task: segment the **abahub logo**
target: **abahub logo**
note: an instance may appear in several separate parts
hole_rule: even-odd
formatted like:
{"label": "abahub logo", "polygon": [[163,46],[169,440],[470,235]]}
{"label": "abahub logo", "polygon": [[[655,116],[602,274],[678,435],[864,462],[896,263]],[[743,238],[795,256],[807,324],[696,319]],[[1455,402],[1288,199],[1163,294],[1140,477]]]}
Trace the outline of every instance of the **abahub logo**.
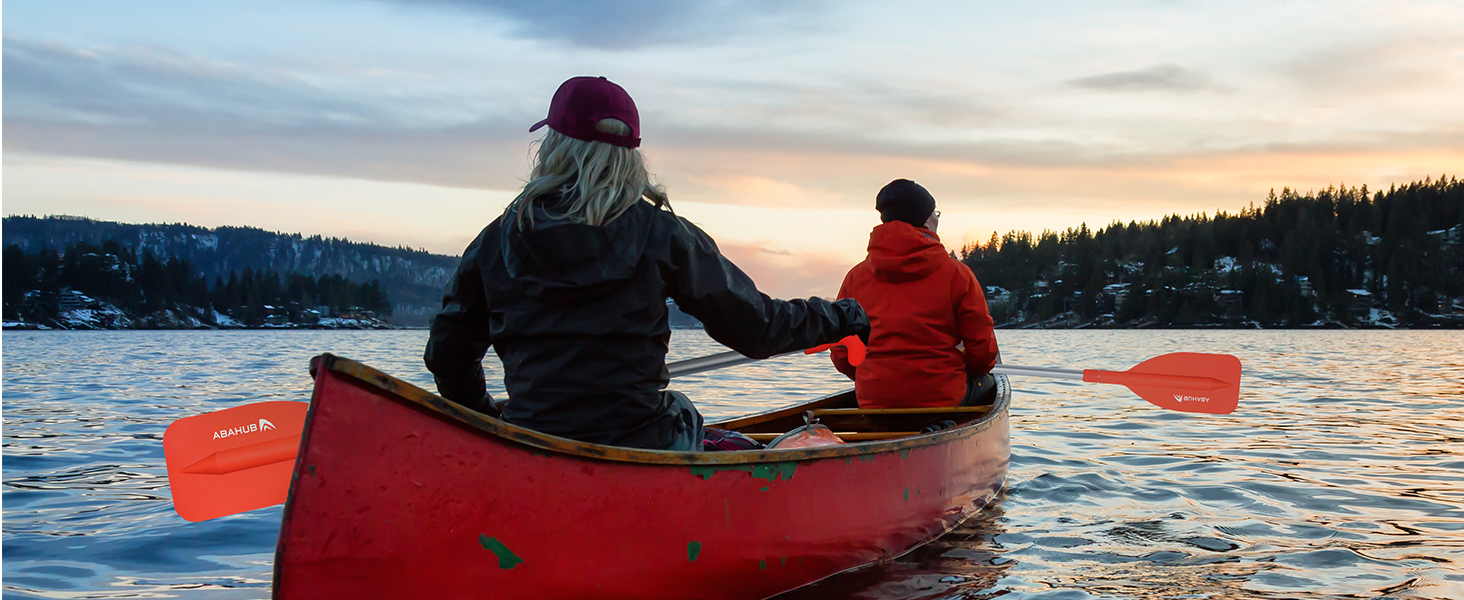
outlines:
{"label": "abahub logo", "polygon": [[1199,402],[1206,403],[1210,401],[1210,398],[1206,397],[1191,396],[1176,394],[1172,395],[1176,401],[1181,403],[1188,402]]}
{"label": "abahub logo", "polygon": [[271,422],[264,418],[260,418],[257,423],[248,424],[234,428],[216,431],[213,436],[215,440],[248,433],[267,431],[277,429]]}

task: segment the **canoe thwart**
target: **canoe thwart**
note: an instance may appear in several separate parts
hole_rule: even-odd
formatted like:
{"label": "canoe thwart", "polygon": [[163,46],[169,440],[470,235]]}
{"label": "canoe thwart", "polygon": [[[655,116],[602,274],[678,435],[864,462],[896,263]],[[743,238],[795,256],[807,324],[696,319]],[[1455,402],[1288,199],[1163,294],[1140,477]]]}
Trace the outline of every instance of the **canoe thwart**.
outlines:
{"label": "canoe thwart", "polygon": [[[847,442],[884,440],[919,435],[919,432],[836,432],[833,434]],[[784,434],[776,433],[748,433],[747,436],[761,443],[765,444]]]}
{"label": "canoe thwart", "polygon": [[816,409],[809,411],[815,416],[852,415],[902,415],[925,414],[964,413],[984,414],[990,411],[991,406],[958,406],[956,407],[931,407],[888,409],[864,409],[842,408]]}

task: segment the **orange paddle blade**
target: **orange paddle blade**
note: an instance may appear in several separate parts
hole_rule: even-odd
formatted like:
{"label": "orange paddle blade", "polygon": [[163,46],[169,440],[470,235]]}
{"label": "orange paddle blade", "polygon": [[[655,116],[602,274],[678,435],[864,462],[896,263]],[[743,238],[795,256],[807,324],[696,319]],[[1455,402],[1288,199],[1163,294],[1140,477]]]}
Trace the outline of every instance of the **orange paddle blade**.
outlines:
{"label": "orange paddle blade", "polygon": [[1125,385],[1133,392],[1156,406],[1176,411],[1218,414],[1229,414],[1237,408],[1242,367],[1238,358],[1230,355],[1182,352],[1163,355],[1149,359],[1125,371],[1083,370],[1084,381]]}
{"label": "orange paddle blade", "polygon": [[169,480],[177,513],[186,520],[196,522],[279,504],[285,502],[309,403],[286,401],[272,401],[236,407],[177,420],[164,433],[164,447]]}
{"label": "orange paddle blade", "polygon": [[862,364],[867,352],[867,348],[859,337],[851,335],[846,337],[835,343],[821,345],[805,350],[805,354],[811,354],[828,350],[841,345],[846,347],[848,351],[848,359],[850,364],[857,367]]}

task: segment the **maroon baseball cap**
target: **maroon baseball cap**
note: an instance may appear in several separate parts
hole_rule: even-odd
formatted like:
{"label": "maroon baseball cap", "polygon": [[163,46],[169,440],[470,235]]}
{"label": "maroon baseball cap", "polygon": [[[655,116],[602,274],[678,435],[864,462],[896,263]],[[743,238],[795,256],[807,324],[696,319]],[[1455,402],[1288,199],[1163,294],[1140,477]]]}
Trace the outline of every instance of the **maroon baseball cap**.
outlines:
{"label": "maroon baseball cap", "polygon": [[[561,84],[552,99],[548,117],[532,126],[529,131],[533,132],[546,124],[554,130],[569,137],[586,141],[598,141],[633,149],[640,145],[638,112],[632,99],[623,88],[603,77],[574,77]],[[631,135],[625,136],[596,130],[595,125],[604,118],[615,118],[625,123],[631,128]]]}

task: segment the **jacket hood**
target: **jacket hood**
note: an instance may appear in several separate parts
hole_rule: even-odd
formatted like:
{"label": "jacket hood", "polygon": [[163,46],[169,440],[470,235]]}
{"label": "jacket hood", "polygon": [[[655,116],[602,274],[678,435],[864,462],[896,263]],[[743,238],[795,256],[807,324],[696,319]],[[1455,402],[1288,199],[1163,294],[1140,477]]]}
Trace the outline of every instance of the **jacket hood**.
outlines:
{"label": "jacket hood", "polygon": [[546,205],[556,209],[562,202],[559,198],[532,202],[533,224],[525,228],[518,227],[511,218],[504,218],[503,254],[508,275],[530,296],[548,304],[564,306],[582,304],[599,298],[627,284],[632,278],[646,248],[651,229],[651,212],[657,209],[644,202],[638,202],[615,220],[598,227],[564,220],[559,213],[544,209]]}
{"label": "jacket hood", "polygon": [[876,227],[872,230],[868,247],[868,261],[872,266],[878,279],[888,282],[900,282],[917,280],[928,276],[940,267],[950,257],[935,233],[900,221],[892,221]]}

